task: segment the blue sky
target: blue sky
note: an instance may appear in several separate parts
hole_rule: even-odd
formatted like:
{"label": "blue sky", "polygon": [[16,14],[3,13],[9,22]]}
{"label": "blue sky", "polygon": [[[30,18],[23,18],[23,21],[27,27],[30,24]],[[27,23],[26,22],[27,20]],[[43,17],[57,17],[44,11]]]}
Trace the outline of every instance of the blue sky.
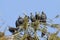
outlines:
{"label": "blue sky", "polygon": [[[58,14],[60,15],[60,0],[0,0],[0,19],[3,20],[5,23],[1,29],[7,26],[8,25],[15,27],[15,22],[19,15],[21,15],[23,17],[23,14],[25,12],[28,15],[30,14],[30,12],[33,12],[33,13],[37,11],[41,12],[44,11],[46,14],[48,18],[54,18],[54,16],[56,16]],[[59,23],[60,24],[60,22],[58,18],[57,21],[55,20],[56,22],[55,23]],[[1,23],[2,23],[2,22]],[[2,25],[2,24],[1,24]],[[9,34],[9,33],[8,33]]]}

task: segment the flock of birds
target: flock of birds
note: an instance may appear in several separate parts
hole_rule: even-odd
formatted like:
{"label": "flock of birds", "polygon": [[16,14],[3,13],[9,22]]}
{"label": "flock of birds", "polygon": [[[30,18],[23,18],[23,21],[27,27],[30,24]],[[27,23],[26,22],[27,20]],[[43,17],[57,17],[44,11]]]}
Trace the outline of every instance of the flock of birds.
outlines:
{"label": "flock of birds", "polygon": [[[41,14],[41,15],[37,13],[36,12],[35,16],[31,15],[33,14],[31,13],[30,17],[26,15],[26,17],[28,17],[29,20],[27,21],[29,22],[30,19],[31,22],[35,22],[36,20],[40,20],[40,22],[46,23],[47,16],[46,15],[43,11]],[[19,16],[19,17],[16,21],[15,23],[16,27],[17,28],[9,27],[9,31],[13,34],[15,34],[15,32],[20,28],[18,27],[24,23],[24,18],[23,18]],[[44,33],[41,34],[46,35]]]}

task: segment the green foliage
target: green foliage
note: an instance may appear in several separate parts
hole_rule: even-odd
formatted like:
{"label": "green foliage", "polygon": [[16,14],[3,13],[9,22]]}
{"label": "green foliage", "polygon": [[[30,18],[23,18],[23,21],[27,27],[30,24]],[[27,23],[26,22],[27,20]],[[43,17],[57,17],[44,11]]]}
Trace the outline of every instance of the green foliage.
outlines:
{"label": "green foliage", "polygon": [[51,34],[48,39],[51,40],[60,40],[60,39],[57,35],[57,33],[53,33],[55,34]]}

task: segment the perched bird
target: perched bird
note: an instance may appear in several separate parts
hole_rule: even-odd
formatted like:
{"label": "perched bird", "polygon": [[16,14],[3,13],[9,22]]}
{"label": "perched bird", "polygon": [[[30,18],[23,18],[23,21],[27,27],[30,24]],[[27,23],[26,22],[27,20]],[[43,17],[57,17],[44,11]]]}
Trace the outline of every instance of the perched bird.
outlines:
{"label": "perched bird", "polygon": [[32,14],[32,12],[30,18],[31,22],[35,22],[36,20],[36,19]]}
{"label": "perched bird", "polygon": [[15,23],[16,27],[19,27],[22,23],[23,25],[23,18],[19,16],[18,21],[17,19]]}
{"label": "perched bird", "polygon": [[40,14],[36,13],[35,16],[36,20],[40,20]]}
{"label": "perched bird", "polygon": [[18,28],[9,27],[9,31],[13,34],[14,34],[18,32]]}
{"label": "perched bird", "polygon": [[42,28],[42,30],[41,34],[42,32],[41,37],[45,36],[47,32],[46,28]]}
{"label": "perched bird", "polygon": [[43,11],[40,17],[40,22],[46,23],[47,16],[46,15]]}
{"label": "perched bird", "polygon": [[42,32],[41,37],[42,37],[46,34]]}

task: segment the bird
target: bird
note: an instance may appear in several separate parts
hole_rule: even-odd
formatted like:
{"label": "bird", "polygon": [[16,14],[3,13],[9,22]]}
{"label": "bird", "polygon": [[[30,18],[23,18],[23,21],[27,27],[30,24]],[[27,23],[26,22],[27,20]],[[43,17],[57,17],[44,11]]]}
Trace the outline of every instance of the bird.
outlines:
{"label": "bird", "polygon": [[40,17],[41,22],[40,20],[40,22],[46,23],[47,16],[46,15],[42,10],[42,13]]}
{"label": "bird", "polygon": [[31,14],[30,18],[31,22],[35,22],[36,20],[35,16],[32,15],[32,13],[29,14]]}
{"label": "bird", "polygon": [[17,28],[18,27],[23,24],[23,18],[19,16],[20,17],[16,20],[15,24]]}
{"label": "bird", "polygon": [[16,34],[18,32],[18,28],[9,27],[9,32],[13,33],[11,34]]}
{"label": "bird", "polygon": [[36,12],[35,16],[36,20],[40,20],[40,14],[39,14]]}
{"label": "bird", "polygon": [[42,32],[41,37],[42,37],[46,34]]}

